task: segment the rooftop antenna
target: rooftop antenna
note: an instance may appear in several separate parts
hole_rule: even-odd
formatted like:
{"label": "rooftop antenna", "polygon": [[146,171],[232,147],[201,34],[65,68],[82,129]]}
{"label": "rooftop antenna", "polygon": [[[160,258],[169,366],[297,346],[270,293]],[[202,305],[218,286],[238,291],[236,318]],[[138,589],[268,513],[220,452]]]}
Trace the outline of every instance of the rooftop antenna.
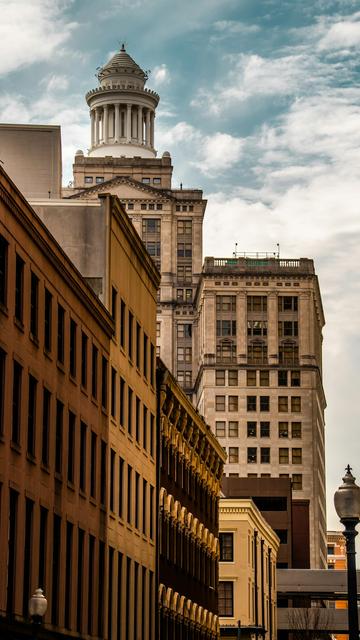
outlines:
{"label": "rooftop antenna", "polygon": [[277,257],[279,260],[280,256],[280,245],[281,244],[277,243]]}
{"label": "rooftop antenna", "polygon": [[235,242],[235,251],[233,253],[233,257],[236,258],[237,256],[237,248],[238,244],[239,243]]}
{"label": "rooftop antenna", "polygon": [[183,184],[184,183],[180,182],[180,190],[184,189],[183,188]]}

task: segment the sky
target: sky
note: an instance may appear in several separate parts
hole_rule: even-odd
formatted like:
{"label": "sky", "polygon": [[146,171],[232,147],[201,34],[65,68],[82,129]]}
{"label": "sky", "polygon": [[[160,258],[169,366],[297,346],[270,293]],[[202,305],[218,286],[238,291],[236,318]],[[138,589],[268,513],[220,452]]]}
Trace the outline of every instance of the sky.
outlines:
{"label": "sky", "polygon": [[328,406],[326,413],[326,455],[329,528],[340,528],[331,499],[349,462],[360,484],[360,404],[356,399],[360,391],[360,286],[358,276],[360,253],[360,3],[356,0],[149,0],[0,0],[0,122],[58,124],[62,127],[64,185],[72,179],[71,166],[76,148],[86,150],[90,143],[89,116],[84,94],[97,86],[96,69],[106,63],[123,42],[136,62],[150,73],[148,86],[160,93],[161,101],[157,110],[155,144],[160,154],[170,150],[174,166],[174,186],[202,188],[208,201],[204,227],[204,255],[231,256],[237,241],[239,252],[274,252],[279,242],[281,258],[313,257],[322,293],[326,322],[324,333],[324,383]]}

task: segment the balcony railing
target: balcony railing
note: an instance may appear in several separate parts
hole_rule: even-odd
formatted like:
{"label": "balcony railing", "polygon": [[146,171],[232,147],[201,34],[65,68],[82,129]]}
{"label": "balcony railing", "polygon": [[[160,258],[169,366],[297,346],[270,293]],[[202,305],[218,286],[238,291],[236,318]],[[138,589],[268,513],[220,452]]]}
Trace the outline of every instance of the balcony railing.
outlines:
{"label": "balcony railing", "polygon": [[305,274],[315,274],[313,260],[305,258],[293,259],[280,259],[267,254],[247,254],[242,257],[221,258],[209,257],[205,258],[203,273],[235,274],[242,273],[269,273],[284,274],[288,273]]}

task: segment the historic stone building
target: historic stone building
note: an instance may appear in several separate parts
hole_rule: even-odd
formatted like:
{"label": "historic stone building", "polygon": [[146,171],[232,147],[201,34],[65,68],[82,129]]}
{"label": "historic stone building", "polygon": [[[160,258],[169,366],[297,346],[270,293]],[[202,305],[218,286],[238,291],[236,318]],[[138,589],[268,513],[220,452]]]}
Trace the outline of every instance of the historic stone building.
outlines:
{"label": "historic stone building", "polygon": [[156,297],[159,275],[132,225],[115,196],[104,197],[91,213],[100,216],[106,227],[108,253],[106,289],[103,293],[109,310],[103,305],[46,227],[0,167],[0,490],[1,508],[0,533],[0,636],[6,638],[28,634],[28,599],[37,587],[43,587],[48,603],[41,637],[145,638],[151,640],[155,638],[157,520],[155,343],[156,337]]}
{"label": "historic stone building", "polygon": [[160,488],[159,506],[159,639],[166,640],[183,637],[192,640],[218,639],[219,625],[217,614],[219,547],[218,542],[220,485],[225,459],[224,451],[204,420],[196,411],[169,371],[159,358],[157,371],[159,452],[160,458],[159,481]]}
{"label": "historic stone building", "polygon": [[197,407],[203,413],[228,454],[225,471],[228,476],[244,475],[250,477],[291,477],[294,499],[309,500],[310,516],[310,561],[313,568],[326,566],[326,534],[324,418],[325,400],[322,383],[322,330],[324,319],[319,287],[312,259],[284,260],[272,257],[262,259],[240,258],[221,259],[206,258],[197,293],[196,303],[198,314],[199,350],[197,354],[198,373],[195,389]]}

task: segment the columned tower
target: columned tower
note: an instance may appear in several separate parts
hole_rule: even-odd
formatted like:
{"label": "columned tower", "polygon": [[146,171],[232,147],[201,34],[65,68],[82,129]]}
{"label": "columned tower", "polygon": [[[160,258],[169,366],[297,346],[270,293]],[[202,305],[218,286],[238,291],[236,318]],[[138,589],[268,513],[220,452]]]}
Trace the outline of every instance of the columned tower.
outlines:
{"label": "columned tower", "polygon": [[103,156],[153,158],[157,156],[154,147],[154,128],[155,110],[159,101],[159,97],[157,93],[144,87],[148,77],[146,72],[142,70],[128,54],[123,44],[121,50],[113,56],[109,62],[99,70],[98,76],[100,87],[87,92],[86,99],[90,109],[91,127],[91,146],[89,152],[89,157],[105,157]]}

